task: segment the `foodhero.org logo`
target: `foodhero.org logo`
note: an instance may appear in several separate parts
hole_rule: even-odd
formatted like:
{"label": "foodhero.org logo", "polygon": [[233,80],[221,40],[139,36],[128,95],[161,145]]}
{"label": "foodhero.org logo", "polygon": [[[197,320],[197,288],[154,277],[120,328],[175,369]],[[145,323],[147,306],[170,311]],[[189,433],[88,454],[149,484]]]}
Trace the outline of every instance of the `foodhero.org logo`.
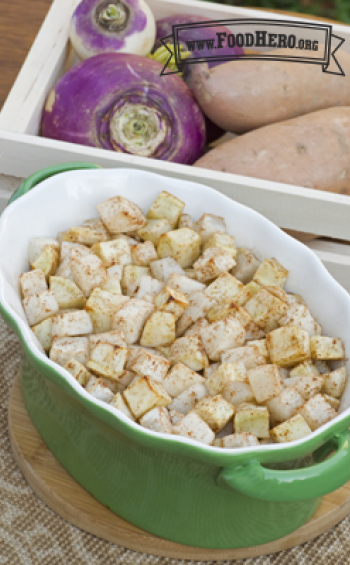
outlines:
{"label": "foodhero.org logo", "polygon": [[[181,72],[183,65],[206,62],[255,59],[286,61],[321,65],[323,72],[345,76],[334,54],[346,40],[332,33],[332,25],[294,22],[283,20],[242,19],[234,19],[193,23],[178,25],[173,25],[173,34],[160,40],[169,52],[169,59],[160,74],[171,74],[175,72]],[[244,57],[237,55],[237,48],[244,49]],[[219,31],[221,26],[224,31]]]}

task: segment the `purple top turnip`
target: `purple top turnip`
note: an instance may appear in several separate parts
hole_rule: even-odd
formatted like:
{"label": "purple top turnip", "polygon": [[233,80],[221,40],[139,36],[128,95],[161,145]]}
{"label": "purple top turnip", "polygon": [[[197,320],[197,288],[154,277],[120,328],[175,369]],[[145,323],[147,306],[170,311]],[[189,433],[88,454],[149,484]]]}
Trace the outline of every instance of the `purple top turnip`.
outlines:
{"label": "purple top turnip", "polygon": [[85,60],[69,70],[59,81],[47,98],[42,124],[42,135],[50,138],[127,153],[180,163],[191,164],[202,155],[205,143],[205,126],[203,114],[186,84],[176,75],[159,76],[163,66],[156,61],[141,56],[116,53],[106,53]]}
{"label": "purple top turnip", "polygon": [[151,50],[154,43],[156,30],[154,17],[150,9],[144,0],[82,0],[76,9],[72,17],[70,27],[70,38],[74,49],[81,60],[106,52],[121,52],[142,55],[147,55]]}

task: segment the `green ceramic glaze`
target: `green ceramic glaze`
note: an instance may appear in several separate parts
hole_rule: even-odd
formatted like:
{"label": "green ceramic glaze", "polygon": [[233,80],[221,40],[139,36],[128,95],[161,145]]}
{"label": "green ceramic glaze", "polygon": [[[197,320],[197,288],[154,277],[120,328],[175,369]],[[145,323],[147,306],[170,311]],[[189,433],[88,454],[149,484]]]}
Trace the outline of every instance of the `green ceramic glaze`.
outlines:
{"label": "green ceramic glaze", "polygon": [[[217,549],[247,547],[266,543],[286,535],[304,524],[313,514],[319,505],[322,495],[338,488],[350,479],[349,418],[341,420],[316,437],[312,435],[300,445],[292,445],[287,449],[280,450],[278,445],[257,447],[240,454],[216,450],[167,439],[121,420],[106,408],[83,396],[53,367],[49,366],[32,352],[23,337],[17,323],[0,302],[0,311],[6,322],[18,335],[22,344],[21,384],[24,401],[33,423],[50,450],[69,473],[100,502],[128,521],[158,536],[187,545]],[[301,468],[286,470],[282,467],[313,452],[310,466],[304,468],[305,460],[293,465]],[[337,445],[335,454],[325,462],[326,457],[334,448],[334,440]],[[36,185],[35,181],[29,180],[26,191]],[[68,169],[63,164],[57,172]],[[56,173],[51,166],[49,176]]]}

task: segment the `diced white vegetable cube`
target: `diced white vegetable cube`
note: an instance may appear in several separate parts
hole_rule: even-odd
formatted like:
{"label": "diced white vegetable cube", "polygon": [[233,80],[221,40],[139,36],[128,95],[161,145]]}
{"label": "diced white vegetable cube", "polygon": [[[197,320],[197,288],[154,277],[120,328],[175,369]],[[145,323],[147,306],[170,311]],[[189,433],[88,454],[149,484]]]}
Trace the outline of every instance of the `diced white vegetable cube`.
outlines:
{"label": "diced white vegetable cube", "polygon": [[272,258],[273,259],[264,259],[256,271],[253,277],[253,281],[263,286],[274,286],[279,287],[283,289],[286,280],[288,275],[288,270],[283,267],[276,259]]}
{"label": "diced white vegetable cube", "polygon": [[78,362],[75,358],[71,358],[64,366],[65,369],[72,374],[73,377],[84,387],[86,386],[92,376],[92,374],[87,370],[85,366]]}
{"label": "diced white vegetable cube", "polygon": [[170,231],[171,231],[172,227],[167,219],[163,218],[163,219],[148,220],[144,227],[143,227],[137,231],[138,234],[143,240],[150,241],[157,247],[159,240],[162,235]]}
{"label": "diced white vegetable cube", "polygon": [[181,292],[191,297],[192,294],[199,291],[203,291],[206,287],[206,285],[196,280],[193,280],[183,275],[179,275],[178,273],[174,273],[169,276],[167,283],[167,286],[173,289]]}
{"label": "diced white vegetable cube", "polygon": [[323,391],[328,395],[339,399],[344,391],[347,379],[347,373],[345,367],[341,367],[336,370],[324,375],[323,374],[324,384]]}
{"label": "diced white vegetable cube", "polygon": [[147,214],[147,219],[160,219],[164,218],[167,219],[173,230],[177,225],[180,217],[185,206],[185,203],[173,195],[165,191],[162,191],[152,205],[150,209]]}
{"label": "diced white vegetable cube", "polygon": [[188,368],[187,366],[182,363],[178,363],[173,366],[162,382],[165,389],[172,397],[176,397],[180,394],[185,390],[190,387],[194,384],[198,383],[205,384],[205,379],[197,373]]}
{"label": "diced white vegetable cube", "polygon": [[266,337],[265,339],[253,340],[249,342],[249,346],[253,346],[253,345],[257,347],[259,351],[259,353],[265,357],[266,362],[270,362],[270,358],[266,343]]}
{"label": "diced white vegetable cube", "polygon": [[94,397],[103,402],[110,403],[113,397],[113,392],[109,388],[103,381],[101,378],[91,377],[85,388],[86,391]]}
{"label": "diced white vegetable cube", "polygon": [[93,246],[95,244],[100,241],[107,241],[109,237],[108,233],[101,220],[94,220],[94,224],[88,225],[75,226],[68,229],[65,233],[63,237],[63,242],[71,242],[89,246]]}
{"label": "diced white vegetable cube", "polygon": [[144,266],[149,266],[154,261],[158,260],[158,256],[153,242],[149,241],[145,241],[144,243],[140,243],[136,245],[134,245],[131,249],[132,260],[135,265]]}
{"label": "diced white vegetable cube", "polygon": [[101,376],[112,380],[117,381],[119,376],[123,374],[128,354],[128,349],[118,347],[108,343],[98,343],[90,352],[90,356],[87,365],[89,369]]}
{"label": "diced white vegetable cube", "polygon": [[112,322],[112,316],[121,309],[124,305],[128,303],[130,299],[126,296],[111,293],[105,290],[99,288],[95,288],[86,302],[85,309],[88,313],[91,319],[93,327],[93,332],[96,333],[108,332],[111,330]]}
{"label": "diced white vegetable cube", "polygon": [[30,295],[25,297],[22,302],[23,306],[29,325],[32,326],[36,325],[43,320],[52,316],[58,312],[59,306],[56,300],[54,293],[50,290],[45,290],[45,291],[35,294]]}
{"label": "diced white vegetable cube", "polygon": [[144,427],[153,431],[163,433],[172,433],[172,423],[170,419],[169,413],[166,407],[162,406],[154,408],[145,414],[140,418],[140,424]]}
{"label": "diced white vegetable cube", "polygon": [[48,352],[51,346],[52,342],[52,318],[50,317],[37,324],[32,327],[32,329],[37,338],[44,350],[44,351]]}
{"label": "diced white vegetable cube", "polygon": [[146,224],[146,219],[138,206],[126,198],[119,196],[115,196],[97,205],[96,207],[103,222],[110,233],[115,234],[126,232],[131,232],[139,229]]}
{"label": "diced white vegetable cube", "polygon": [[91,249],[101,260],[106,268],[112,267],[114,265],[128,265],[132,264],[131,248],[126,240],[122,239],[118,239],[116,240],[108,241],[96,243]]}
{"label": "diced white vegetable cube", "polygon": [[228,273],[223,273],[214,281],[208,286],[204,292],[206,295],[214,299],[218,302],[221,302],[226,300],[230,300],[242,306],[247,302],[252,295],[250,291],[239,281],[232,275]]}
{"label": "diced white vegetable cube", "polygon": [[105,290],[112,293],[112,294],[116,294],[121,295],[121,291],[120,278],[118,275],[112,275],[108,274],[108,278],[107,278],[106,282],[101,285],[100,286],[101,290]]}
{"label": "diced white vegetable cube", "polygon": [[223,352],[221,357],[222,363],[235,363],[242,362],[247,370],[262,365],[266,365],[266,358],[259,351],[257,345],[251,345],[251,341],[248,346],[234,348]]}
{"label": "diced white vegetable cube", "polygon": [[189,305],[189,301],[186,295],[183,293],[166,286],[161,292],[156,295],[154,299],[154,303],[157,309],[161,311],[172,313],[175,317],[175,321],[179,319]]}
{"label": "diced white vegetable cube", "polygon": [[175,425],[179,423],[185,416],[184,414],[174,409],[169,409],[171,410],[168,410],[169,415],[172,425]]}
{"label": "diced white vegetable cube", "polygon": [[126,416],[132,420],[135,421],[135,419],[130,410],[125,400],[120,392],[118,392],[112,399],[109,405],[115,408],[121,412]]}
{"label": "diced white vegetable cube", "polygon": [[84,308],[86,302],[86,298],[78,286],[72,281],[63,277],[55,276],[50,276],[49,282],[50,290],[52,290],[59,305],[60,309],[73,308]]}
{"label": "diced white vegetable cube", "polygon": [[64,337],[60,338],[53,338],[49,356],[51,360],[63,366],[73,358],[82,364],[86,366],[89,356],[89,339],[86,337]]}
{"label": "diced white vegetable cube", "polygon": [[20,279],[21,291],[23,297],[29,296],[33,294],[38,294],[45,291],[48,288],[45,276],[41,269],[34,269],[34,270],[20,274]]}
{"label": "diced white vegetable cube", "polygon": [[219,361],[223,351],[244,345],[246,332],[243,327],[236,318],[229,317],[217,321],[206,327],[202,328],[200,332],[202,342],[209,358],[214,361]]}
{"label": "diced white vegetable cube", "polygon": [[182,228],[177,230],[167,232],[160,237],[157,247],[157,252],[160,259],[171,257],[177,261],[182,268],[191,267],[200,255],[202,239],[200,235],[195,231],[188,228]]}
{"label": "diced white vegetable cube", "polygon": [[127,343],[130,344],[136,343],[141,337],[144,325],[153,312],[154,310],[154,306],[146,301],[135,299],[130,299],[122,308],[112,315],[112,330],[119,330],[123,331]]}
{"label": "diced white vegetable cube", "polygon": [[299,408],[298,412],[304,418],[311,429],[313,431],[329,421],[333,418],[337,416],[336,412],[327,401],[322,394],[318,394],[311,398],[300,408]]}
{"label": "diced white vegetable cube", "polygon": [[291,369],[290,374],[290,378],[297,377],[303,377],[307,376],[312,377],[318,377],[320,373],[319,372],[317,368],[310,360],[306,360],[298,365]]}
{"label": "diced white vegetable cube", "polygon": [[203,214],[199,220],[195,223],[194,228],[201,236],[204,244],[208,240],[211,235],[217,232],[225,234],[226,232],[226,224],[224,218],[210,214]]}
{"label": "diced white vegetable cube", "polygon": [[191,369],[195,371],[200,371],[209,365],[209,361],[201,340],[196,337],[183,337],[175,340],[171,347],[169,354],[169,361],[175,364],[175,363],[182,362]]}
{"label": "diced white vegetable cube", "polygon": [[49,276],[54,274],[58,266],[59,262],[59,252],[56,247],[51,245],[47,245],[44,249],[40,256],[31,264],[32,269],[38,269],[42,271],[48,281]]}
{"label": "diced white vegetable cube", "polygon": [[152,262],[150,266],[151,272],[154,277],[159,280],[166,283],[170,275],[174,273],[177,273],[181,275],[185,275],[185,271],[183,269],[175,259],[171,257],[166,257],[163,259],[158,259]]}
{"label": "diced white vegetable cube", "polygon": [[226,384],[230,382],[248,382],[248,378],[246,369],[243,363],[238,362],[236,363],[222,363],[212,374],[208,376],[206,383],[207,389],[210,395],[214,396],[221,393]]}
{"label": "diced white vegetable cube", "polygon": [[205,293],[199,291],[194,293],[190,297],[190,303],[188,307],[180,318],[177,323],[176,330],[176,335],[179,337],[193,324],[200,318],[204,317],[206,313],[215,303],[215,300],[205,295]]}
{"label": "diced white vegetable cube", "polygon": [[196,272],[197,279],[201,282],[205,282],[213,279],[224,273],[226,273],[236,264],[230,253],[221,247],[212,247],[205,250],[199,258],[193,265]]}
{"label": "diced white vegetable cube", "polygon": [[235,412],[235,408],[220,395],[213,396],[215,397],[204,398],[195,405],[194,410],[209,426],[212,430],[216,433],[223,429],[225,426],[233,416]]}
{"label": "diced white vegetable cube", "polygon": [[123,394],[133,415],[137,419],[141,418],[148,411],[157,406],[166,406],[170,404],[172,400],[161,384],[153,379],[148,377],[142,377],[139,379],[124,390]]}
{"label": "diced white vegetable cube", "polygon": [[44,251],[45,247],[50,246],[54,247],[59,253],[60,248],[60,244],[56,239],[43,237],[37,237],[31,239],[28,246],[28,262],[30,265],[34,263]]}
{"label": "diced white vegetable cube", "polygon": [[187,228],[194,229],[194,223],[192,217],[188,214],[182,214],[179,219],[178,226],[178,228]]}
{"label": "diced white vegetable cube", "polygon": [[100,258],[93,254],[83,255],[79,249],[71,249],[70,265],[74,280],[74,281],[86,297],[90,295],[93,289],[105,283],[108,277],[106,269]]}
{"label": "diced white vegetable cube", "polygon": [[202,328],[207,327],[209,326],[209,322],[204,318],[200,318],[186,330],[184,334],[184,337],[198,337],[200,340],[200,333]]}
{"label": "diced white vegetable cube", "polygon": [[231,448],[242,448],[246,447],[259,446],[259,440],[253,433],[241,432],[240,433],[236,433],[220,438],[219,442],[221,443],[218,446],[226,449]]}
{"label": "diced white vegetable cube", "polygon": [[193,384],[184,390],[178,395],[173,399],[171,404],[169,404],[169,409],[174,409],[186,415],[190,410],[192,410],[197,403],[198,402],[207,396],[207,390],[204,384],[200,382]]}
{"label": "diced white vegetable cube", "polygon": [[91,349],[100,343],[107,343],[111,344],[115,346],[126,348],[128,347],[126,342],[122,331],[116,331],[112,331],[103,333],[95,334],[89,336],[90,347]]}
{"label": "diced white vegetable cube", "polygon": [[267,407],[255,406],[250,406],[246,406],[238,409],[234,418],[234,429],[236,433],[246,432],[254,434],[257,438],[265,439],[270,437],[269,414]]}
{"label": "diced white vegetable cube", "polygon": [[305,400],[309,400],[313,396],[321,392],[322,388],[323,388],[324,380],[323,376],[319,375],[320,376],[306,376],[297,378],[296,382],[294,386],[299,393]]}
{"label": "diced white vegetable cube", "polygon": [[79,310],[75,311],[58,314],[52,318],[52,337],[59,337],[80,336],[92,333],[93,329],[92,323],[89,314],[84,310]]}
{"label": "diced white vegetable cube", "polygon": [[258,403],[263,403],[279,395],[283,389],[283,383],[277,365],[271,364],[265,364],[249,370],[248,375],[249,382],[255,398]]}
{"label": "diced white vegetable cube", "polygon": [[[114,265],[111,267],[107,268],[107,270],[108,278],[105,284],[108,284],[108,279],[111,277],[117,277],[119,281],[121,281],[123,276],[124,266],[122,265]],[[101,285],[101,289],[103,285]]]}
{"label": "diced white vegetable cube", "polygon": [[246,402],[250,403],[254,401],[254,396],[251,388],[248,382],[242,382],[238,380],[233,381],[228,381],[224,386],[221,392],[222,396],[229,402],[236,407]]}
{"label": "diced white vegetable cube", "polygon": [[253,319],[256,324],[266,332],[268,332],[278,327],[278,321],[286,311],[288,307],[286,304],[274,296],[265,289],[262,289],[252,297],[244,306]]}
{"label": "diced white vegetable cube", "polygon": [[283,367],[290,367],[310,358],[310,340],[308,332],[300,328],[292,326],[286,326],[272,331],[267,334],[266,341],[272,363],[276,364]]}
{"label": "diced white vegetable cube", "polygon": [[170,345],[175,341],[175,316],[172,314],[167,312],[157,311],[151,315],[149,319],[146,321],[140,341],[142,346],[151,347],[156,347]]}
{"label": "diced white vegetable cube", "polygon": [[311,358],[318,360],[338,360],[343,359],[345,355],[343,342],[342,342],[341,338],[335,338],[323,336],[312,336],[310,342]]}
{"label": "diced white vegetable cube", "polygon": [[235,259],[236,261],[236,265],[233,269],[232,272],[236,278],[244,284],[248,283],[252,278],[260,264],[260,262],[250,250],[243,248],[238,248]]}
{"label": "diced white vegetable cube", "polygon": [[295,304],[290,305],[288,309],[284,315],[279,319],[278,324],[279,326],[283,326],[290,325],[296,326],[308,331],[310,337],[321,334],[321,326],[315,321],[307,307],[303,305],[295,303]]}
{"label": "diced white vegetable cube", "polygon": [[130,297],[140,299],[145,299],[145,297],[152,297],[152,300],[164,287],[164,283],[158,280],[147,275],[143,275],[128,285],[127,293]]}
{"label": "diced white vegetable cube", "polygon": [[277,396],[267,401],[266,405],[269,410],[272,425],[278,424],[291,418],[296,412],[299,407],[303,405],[305,401],[295,387],[291,387],[284,390]]}
{"label": "diced white vegetable cube", "polygon": [[173,433],[199,442],[207,445],[211,445],[213,443],[215,436],[214,432],[211,429],[195,412],[190,412],[192,413],[186,415],[178,424],[174,425],[173,429]]}
{"label": "diced white vegetable cube", "polygon": [[204,251],[210,248],[217,248],[217,247],[225,249],[229,253],[234,260],[236,256],[236,251],[235,240],[233,236],[225,234],[219,232],[215,232],[207,239],[203,246],[203,251]]}
{"label": "diced white vegetable cube", "polygon": [[132,361],[130,365],[130,369],[140,376],[146,376],[151,378],[156,381],[162,382],[164,378],[167,373],[170,366],[170,362],[166,359],[160,356],[155,353],[151,353],[145,350],[140,348],[138,351],[137,355],[134,356]]}
{"label": "diced white vegetable cube", "polygon": [[332,407],[335,411],[338,411],[340,405],[340,401],[337,399],[329,395],[325,394],[323,394],[324,397],[327,401]]}
{"label": "diced white vegetable cube", "polygon": [[310,434],[311,430],[304,418],[299,414],[273,428],[271,431],[271,436],[275,442],[280,443],[295,441],[303,438]]}

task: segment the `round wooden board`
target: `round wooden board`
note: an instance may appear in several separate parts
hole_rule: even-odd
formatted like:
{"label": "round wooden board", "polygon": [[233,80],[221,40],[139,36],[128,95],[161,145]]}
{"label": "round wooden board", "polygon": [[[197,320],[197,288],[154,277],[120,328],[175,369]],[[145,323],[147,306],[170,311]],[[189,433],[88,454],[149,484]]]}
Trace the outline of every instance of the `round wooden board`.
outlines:
{"label": "round wooden board", "polygon": [[136,551],[159,556],[202,561],[238,559],[260,556],[284,550],[310,540],[334,526],[350,512],[350,482],[343,487],[325,497],[315,515],[307,523],[292,534],[270,543],[247,548],[218,550],[196,548],[174,543],[155,536],[132,525],[108,510],[79,485],[64,469],[54,457],[35,429],[28,415],[22,399],[19,376],[17,376],[12,387],[8,411],[9,433],[14,457],[26,480],[39,498],[60,516],[74,525],[98,537]]}

